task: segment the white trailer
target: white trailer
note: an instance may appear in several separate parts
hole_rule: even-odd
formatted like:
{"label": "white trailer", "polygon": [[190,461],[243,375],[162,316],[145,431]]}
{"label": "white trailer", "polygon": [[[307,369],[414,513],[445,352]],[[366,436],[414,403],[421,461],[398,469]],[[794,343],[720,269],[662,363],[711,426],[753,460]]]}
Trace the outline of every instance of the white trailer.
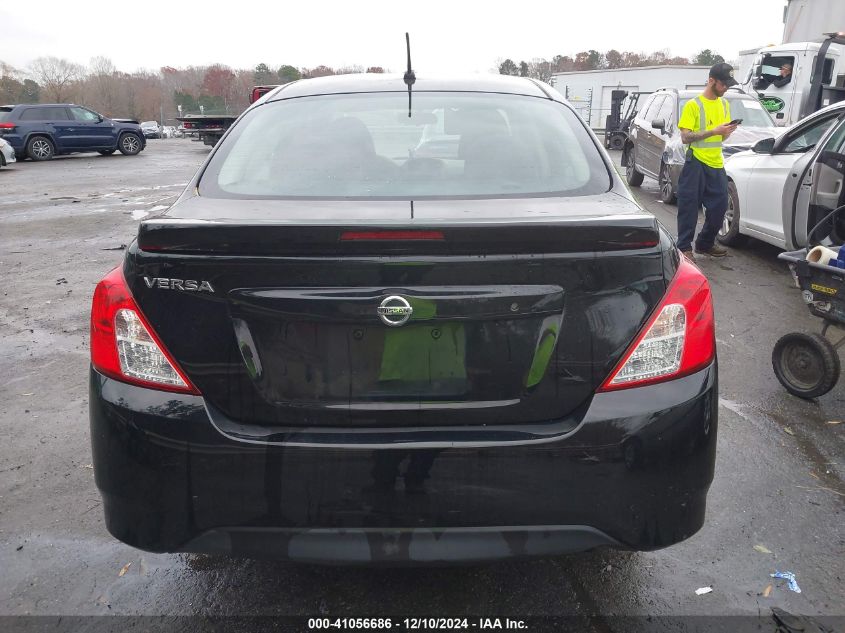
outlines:
{"label": "white trailer", "polygon": [[788,4],[784,9],[784,30],[782,43],[808,41],[819,41],[821,34],[845,30],[845,2],[841,0],[788,0]]}
{"label": "white trailer", "polygon": [[641,67],[553,73],[550,83],[567,98],[591,128],[598,130],[604,129],[606,119],[611,110],[611,91],[616,90],[625,90],[629,92],[652,92],[660,88],[669,87],[680,90],[689,89],[703,89],[707,81],[709,67],[693,65],[664,65]]}

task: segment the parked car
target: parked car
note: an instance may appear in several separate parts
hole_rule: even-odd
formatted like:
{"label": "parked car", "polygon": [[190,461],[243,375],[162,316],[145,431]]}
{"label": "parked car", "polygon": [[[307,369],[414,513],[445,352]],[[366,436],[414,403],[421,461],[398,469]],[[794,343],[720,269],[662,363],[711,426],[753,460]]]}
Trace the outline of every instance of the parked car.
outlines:
{"label": "parked car", "polygon": [[161,129],[156,121],[145,121],[140,124],[142,132],[147,139],[162,139]]}
{"label": "parked car", "polygon": [[[704,275],[680,254],[665,229],[636,203],[600,142],[559,92],[531,79],[496,75],[415,79],[412,104],[402,75],[344,75],[293,82],[254,105],[235,123],[163,217],[144,221],[123,262],[96,286],[91,313],[90,421],[95,474],[111,535],[139,549],[280,557],[315,562],[413,562],[468,561],[554,554],[603,546],[652,550],[685,540],[702,526],[715,460],[718,404],[714,325],[710,288]],[[443,117],[445,134],[459,136],[459,152],[411,158],[426,125]]]}
{"label": "parked car", "polygon": [[[721,243],[731,246],[741,246],[749,236],[788,250],[802,248],[807,245],[807,232],[830,211],[845,202],[845,103],[839,102],[815,113],[793,125],[777,138],[767,138],[757,143],[752,150],[733,155],[725,164],[729,182],[729,206],[723,226],[717,237]],[[818,239],[836,229],[835,234],[845,238],[844,223],[837,217],[833,217],[827,230],[817,235]]]}
{"label": "parked car", "polygon": [[[622,165],[626,167],[626,179],[629,185],[637,187],[642,183],[644,176],[648,176],[658,181],[663,202],[672,204],[676,201],[677,185],[682,166],[665,160],[664,155],[667,145],[673,137],[681,137],[677,125],[683,106],[690,100],[701,94],[701,90],[689,90],[661,89],[644,98],[631,125],[628,140],[623,148]],[[772,118],[756,98],[734,89],[728,91],[724,97],[728,101],[732,119],[743,119],[742,123],[723,145],[723,153],[726,157],[749,148],[759,139],[776,136],[779,132]]]}
{"label": "parked car", "polygon": [[136,155],[145,148],[145,139],[138,124],[124,123],[106,118],[87,108],[71,104],[42,104],[30,105],[18,105],[0,106],[0,136],[13,146],[16,156],[20,159],[29,158],[36,161],[51,160],[54,155],[96,151],[103,155],[108,155],[118,151],[126,155]]}
{"label": "parked car", "polygon": [[0,168],[16,162],[16,158],[13,147],[6,141],[0,138]]}

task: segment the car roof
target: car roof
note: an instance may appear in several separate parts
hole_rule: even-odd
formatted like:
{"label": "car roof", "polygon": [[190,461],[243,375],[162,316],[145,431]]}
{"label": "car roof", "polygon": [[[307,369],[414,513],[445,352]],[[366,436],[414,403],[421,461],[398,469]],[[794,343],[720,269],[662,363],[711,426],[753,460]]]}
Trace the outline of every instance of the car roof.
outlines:
{"label": "car roof", "polygon": [[[267,102],[292,98],[332,94],[379,92],[407,92],[408,88],[401,74],[361,73],[355,74],[329,76],[297,81],[286,84],[270,93]],[[413,86],[413,91],[493,92],[553,99],[554,90],[528,78],[502,75],[491,73],[449,77],[439,76],[418,75]]]}
{"label": "car roof", "polygon": [[839,101],[814,112],[809,114],[805,117],[795,122],[788,127],[787,130],[807,122],[818,117],[826,115],[828,113],[840,110],[845,111],[845,101]]}
{"label": "car roof", "polygon": [[11,104],[3,106],[2,107],[62,107],[77,106],[77,104],[71,103],[24,103],[20,104]]}

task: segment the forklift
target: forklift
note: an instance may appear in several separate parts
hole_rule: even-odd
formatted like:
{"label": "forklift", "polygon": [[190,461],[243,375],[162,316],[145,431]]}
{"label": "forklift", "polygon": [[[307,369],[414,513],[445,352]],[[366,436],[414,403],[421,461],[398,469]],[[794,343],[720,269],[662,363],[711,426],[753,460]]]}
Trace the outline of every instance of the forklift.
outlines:
{"label": "forklift", "polygon": [[645,92],[630,92],[623,90],[612,90],[611,95],[611,112],[606,118],[604,144],[606,149],[623,150],[630,126],[637,112],[637,105],[640,95],[649,94]]}

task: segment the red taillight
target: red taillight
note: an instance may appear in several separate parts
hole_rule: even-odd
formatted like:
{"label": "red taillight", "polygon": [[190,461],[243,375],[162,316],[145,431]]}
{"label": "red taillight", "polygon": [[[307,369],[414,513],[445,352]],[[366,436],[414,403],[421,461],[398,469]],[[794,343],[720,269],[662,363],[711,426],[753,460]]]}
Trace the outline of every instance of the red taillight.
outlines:
{"label": "red taillight", "polygon": [[691,374],[709,365],[715,357],[715,327],[711,292],[706,278],[697,267],[682,257],[680,264],[664,298],[655,310],[646,325],[598,391],[602,392],[641,386],[678,378]]}
{"label": "red taillight", "polygon": [[100,373],[119,380],[145,387],[168,391],[200,395],[198,391],[166,349],[136,304],[124,279],[121,266],[111,271],[97,286],[94,293],[91,314],[91,363]]}
{"label": "red taillight", "polygon": [[260,87],[254,87],[251,93],[250,104],[254,103],[256,101],[269,91]]}
{"label": "red taillight", "polygon": [[1,133],[5,131],[10,131],[15,129],[15,124],[13,123],[4,122],[0,122],[0,133]]}
{"label": "red taillight", "polygon": [[184,122],[183,124],[183,128],[186,129],[191,129],[193,128],[193,124],[188,122]]}
{"label": "red taillight", "polygon": [[344,232],[341,236],[341,241],[356,241],[392,240],[401,241],[428,240],[443,240],[445,235],[440,231],[425,231],[421,230],[403,231],[376,231],[354,232],[350,231]]}

